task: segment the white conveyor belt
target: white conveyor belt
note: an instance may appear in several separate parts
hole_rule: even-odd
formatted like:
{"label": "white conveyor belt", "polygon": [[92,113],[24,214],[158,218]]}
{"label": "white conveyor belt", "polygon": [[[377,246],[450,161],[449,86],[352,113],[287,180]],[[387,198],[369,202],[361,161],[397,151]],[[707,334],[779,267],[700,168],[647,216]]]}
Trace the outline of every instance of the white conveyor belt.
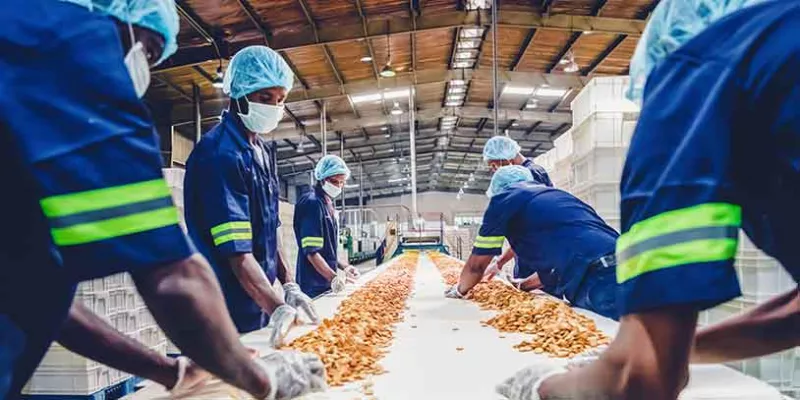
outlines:
{"label": "white conveyor belt", "polygon": [[[488,319],[494,312],[480,310],[478,306],[468,301],[447,299],[442,295],[446,288],[437,269],[427,257],[421,256],[417,272],[415,289],[409,301],[404,321],[397,325],[394,341],[382,363],[387,374],[372,377],[374,397],[363,394],[362,384],[358,383],[303,397],[307,400],[326,399],[336,400],[355,399],[406,400],[434,399],[472,400],[503,399],[493,391],[495,385],[525,366],[540,362],[552,362],[546,356],[529,353],[520,353],[512,348],[527,335],[502,333],[491,327],[481,326],[480,321]],[[681,400],[721,399],[730,400],[782,400],[777,390],[765,383],[721,365],[692,366],[690,384],[681,396]],[[244,399],[250,396],[218,381],[207,386],[202,392],[193,394],[191,399]],[[322,317],[331,317],[344,296],[326,295],[314,301]],[[158,385],[150,385],[125,399],[136,400],[168,398],[166,392]],[[258,331],[243,337],[242,342],[263,351],[267,350],[265,331]],[[598,327],[611,335],[615,334],[618,323],[592,313],[580,311],[597,321]],[[314,328],[303,326],[290,331],[290,340]],[[387,264],[361,278],[358,286],[371,279],[385,268]],[[347,293],[354,292],[354,288],[348,288]]]}

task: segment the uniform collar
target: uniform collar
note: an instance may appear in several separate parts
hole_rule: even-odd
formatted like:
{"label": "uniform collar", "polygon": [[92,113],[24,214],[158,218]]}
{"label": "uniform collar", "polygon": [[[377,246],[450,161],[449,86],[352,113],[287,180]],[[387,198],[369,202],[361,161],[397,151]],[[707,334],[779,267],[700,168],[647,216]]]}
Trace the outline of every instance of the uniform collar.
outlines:
{"label": "uniform collar", "polygon": [[[235,117],[234,114],[226,110],[222,114],[222,119],[221,124],[229,131],[234,142],[243,149],[253,149],[249,141],[247,131],[240,119]],[[260,136],[256,135],[255,139],[256,145],[266,149],[265,142]]]}
{"label": "uniform collar", "polygon": [[531,159],[529,158],[525,158],[525,159],[521,164],[521,166],[528,167],[533,163]]}

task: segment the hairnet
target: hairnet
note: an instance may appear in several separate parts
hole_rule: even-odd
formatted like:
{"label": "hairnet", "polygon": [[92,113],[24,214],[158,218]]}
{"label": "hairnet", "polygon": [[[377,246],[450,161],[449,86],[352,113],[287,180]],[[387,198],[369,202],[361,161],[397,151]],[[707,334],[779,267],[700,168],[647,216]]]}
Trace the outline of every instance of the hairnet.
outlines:
{"label": "hairnet", "polygon": [[648,75],[656,67],[670,54],[718,20],[731,13],[746,7],[767,0],[665,0],[660,3],[653,12],[631,60],[630,67],[631,81],[626,96],[631,100],[641,104],[644,89]]}
{"label": "hairnet", "polygon": [[492,178],[486,194],[491,197],[502,192],[515,183],[534,181],[534,178],[530,170],[522,166],[510,165],[499,168],[494,174]]}
{"label": "hairnet", "polygon": [[94,11],[108,15],[121,21],[149,29],[162,35],[164,39],[164,48],[160,58],[157,63],[161,62],[177,51],[177,36],[179,29],[179,20],[174,0],[62,0],[82,6]]}
{"label": "hairnet", "polygon": [[483,156],[485,161],[508,160],[514,159],[520,152],[521,148],[517,142],[506,136],[495,136],[488,140],[485,145],[483,151]]}
{"label": "hairnet", "polygon": [[247,47],[236,53],[229,63],[223,82],[223,92],[234,98],[239,98],[259,90],[272,87],[282,87],[289,91],[292,87],[294,79],[294,73],[284,59],[275,51],[265,46],[255,45]]}
{"label": "hairnet", "polygon": [[326,155],[317,162],[314,172],[316,180],[321,181],[329,177],[342,174],[349,178],[351,173],[343,159],[335,155]]}

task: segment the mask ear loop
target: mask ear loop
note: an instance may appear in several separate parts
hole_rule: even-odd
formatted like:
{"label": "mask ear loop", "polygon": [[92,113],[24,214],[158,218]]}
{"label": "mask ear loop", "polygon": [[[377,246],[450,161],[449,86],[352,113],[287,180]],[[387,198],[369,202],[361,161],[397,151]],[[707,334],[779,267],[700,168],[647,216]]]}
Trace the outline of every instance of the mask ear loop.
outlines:
{"label": "mask ear loop", "polygon": [[130,47],[133,48],[135,41],[134,32],[132,28],[132,22],[131,24],[132,17],[131,6],[130,1],[126,4],[128,5],[127,10],[129,15],[128,16],[128,21],[127,25],[130,38]]}

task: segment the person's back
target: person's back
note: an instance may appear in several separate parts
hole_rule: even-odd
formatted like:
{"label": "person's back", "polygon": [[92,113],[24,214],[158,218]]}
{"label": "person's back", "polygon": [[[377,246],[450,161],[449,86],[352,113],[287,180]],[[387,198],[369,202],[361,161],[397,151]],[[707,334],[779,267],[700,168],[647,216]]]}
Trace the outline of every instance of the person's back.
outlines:
{"label": "person's back", "polygon": [[337,255],[338,235],[331,209],[324,194],[318,185],[302,194],[295,206],[293,225],[298,251],[296,266],[298,283],[304,292],[314,297],[330,289],[331,285],[329,280],[325,279],[314,267],[308,259],[308,255],[313,252],[318,252],[329,266],[335,271],[337,264]]}

